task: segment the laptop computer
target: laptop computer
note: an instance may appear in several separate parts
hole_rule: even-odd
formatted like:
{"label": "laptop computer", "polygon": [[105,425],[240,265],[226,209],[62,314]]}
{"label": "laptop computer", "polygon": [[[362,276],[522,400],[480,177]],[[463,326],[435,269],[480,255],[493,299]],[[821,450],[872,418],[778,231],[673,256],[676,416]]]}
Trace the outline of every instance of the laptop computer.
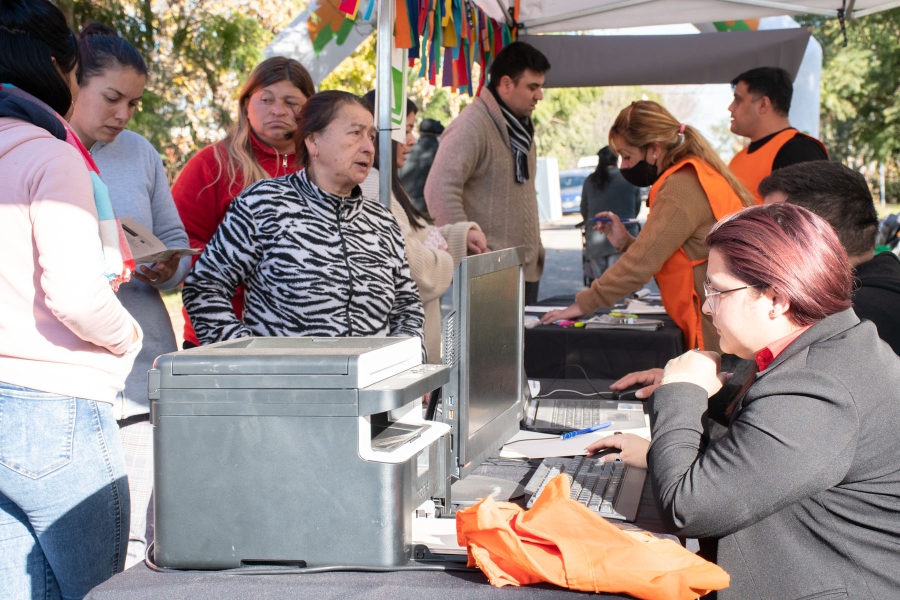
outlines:
{"label": "laptop computer", "polygon": [[594,392],[585,394],[570,390],[557,389],[541,394],[529,400],[525,408],[524,428],[531,431],[550,433],[562,433],[585,428],[608,421],[612,423],[610,430],[623,430],[646,428],[643,403],[634,397],[634,392]]}

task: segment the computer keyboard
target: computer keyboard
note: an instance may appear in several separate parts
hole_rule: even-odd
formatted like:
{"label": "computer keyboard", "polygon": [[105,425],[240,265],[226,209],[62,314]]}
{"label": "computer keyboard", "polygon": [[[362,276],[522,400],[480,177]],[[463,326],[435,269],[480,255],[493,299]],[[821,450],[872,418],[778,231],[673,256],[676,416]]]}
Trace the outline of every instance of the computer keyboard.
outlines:
{"label": "computer keyboard", "polygon": [[604,421],[604,417],[609,408],[600,408],[602,403],[582,400],[557,400],[553,412],[551,423],[553,427],[563,429],[582,429]]}
{"label": "computer keyboard", "polygon": [[525,491],[532,494],[526,506],[530,509],[549,481],[561,473],[566,473],[571,483],[570,497],[606,518],[619,520],[634,521],[640,501],[640,497],[647,470],[627,467],[625,463],[620,461],[603,462],[600,458],[584,457],[572,458],[545,458],[525,487]]}

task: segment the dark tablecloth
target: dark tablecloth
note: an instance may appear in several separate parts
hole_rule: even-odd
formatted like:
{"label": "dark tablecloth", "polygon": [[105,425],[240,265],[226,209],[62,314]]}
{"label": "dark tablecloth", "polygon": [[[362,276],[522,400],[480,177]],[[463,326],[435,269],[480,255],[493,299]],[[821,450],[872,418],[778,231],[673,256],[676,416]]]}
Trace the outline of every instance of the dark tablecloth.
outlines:
{"label": "dark tablecloth", "polygon": [[[526,600],[547,600],[599,596],[566,590],[547,584],[522,587],[494,588],[481,572],[440,572],[422,571],[379,573],[339,572],[316,574],[250,575],[229,575],[212,572],[158,573],[140,563],[97,587],[86,596],[86,600],[201,600],[290,599],[294,598],[390,600],[410,598],[434,598],[440,600],[489,600],[511,598]],[[476,469],[475,474],[501,478],[525,484],[541,461],[522,461],[493,459]],[[651,494],[649,477],[645,484],[635,526],[658,534],[665,533]],[[563,387],[586,392],[592,389],[608,389],[609,380],[589,382],[583,379],[541,383],[545,391]],[[603,594],[598,597],[626,599],[630,596]]]}
{"label": "dark tablecloth", "polygon": [[[663,327],[654,331],[594,329],[541,325],[525,331],[524,363],[527,376],[532,379],[543,378],[576,378],[582,376],[579,370],[567,367],[574,365],[581,366],[590,378],[616,380],[631,372],[664,366],[668,361],[684,352],[682,332],[667,315],[649,315],[645,317],[663,321]],[[538,303],[547,306],[564,306],[574,302],[574,298],[555,297]],[[598,314],[609,311],[603,308]]]}

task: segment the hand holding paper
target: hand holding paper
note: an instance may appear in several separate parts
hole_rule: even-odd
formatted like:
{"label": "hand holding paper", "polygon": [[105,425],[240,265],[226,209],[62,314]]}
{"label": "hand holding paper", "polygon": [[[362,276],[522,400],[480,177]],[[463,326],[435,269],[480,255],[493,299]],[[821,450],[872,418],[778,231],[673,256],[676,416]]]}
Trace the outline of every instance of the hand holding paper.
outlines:
{"label": "hand holding paper", "polygon": [[149,231],[130,217],[124,217],[120,219],[124,234],[136,264],[144,264],[158,262],[168,262],[176,253],[181,256],[199,254],[202,249],[180,248],[168,249],[160,240]]}
{"label": "hand holding paper", "polygon": [[136,279],[150,285],[156,285],[167,281],[175,274],[180,264],[181,254],[176,251],[168,260],[157,262],[152,267],[144,265],[139,266],[133,275]]}

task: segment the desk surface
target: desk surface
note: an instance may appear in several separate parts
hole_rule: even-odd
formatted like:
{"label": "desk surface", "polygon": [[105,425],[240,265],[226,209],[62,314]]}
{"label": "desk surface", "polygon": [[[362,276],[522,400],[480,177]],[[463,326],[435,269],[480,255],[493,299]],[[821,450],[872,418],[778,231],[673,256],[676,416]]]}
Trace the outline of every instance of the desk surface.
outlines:
{"label": "desk surface", "polygon": [[[150,570],[143,562],[119,574],[93,590],[86,596],[87,600],[203,600],[285,599],[290,598],[393,600],[400,598],[433,598],[437,600],[489,600],[511,598],[518,600],[551,600],[583,597],[632,598],[628,596],[608,594],[595,595],[569,591],[547,584],[513,588],[496,588],[488,584],[485,576],[479,572],[406,572],[372,573],[342,572],[305,575],[246,576],[209,573],[158,573]],[[636,522],[647,530],[661,532],[662,528],[647,480]],[[491,466],[480,473],[499,477],[510,474],[509,469],[529,471],[528,467],[503,467]]]}
{"label": "desk surface", "polygon": [[[599,596],[569,591],[547,584],[515,588],[496,588],[488,584],[485,576],[479,572],[436,572],[424,571],[377,573],[342,572],[303,575],[231,575],[197,572],[175,573],[157,573],[140,563],[97,587],[85,597],[89,600],[225,600],[301,598],[332,599],[362,598],[374,600],[393,600],[399,598],[434,598],[438,600],[489,600],[514,597],[518,600],[546,600]],[[477,469],[474,473],[526,483],[540,461],[490,460]],[[655,533],[665,532],[651,494],[649,477],[644,488],[635,525]],[[607,389],[610,381],[571,380],[543,381],[541,386],[548,390],[563,387],[587,392],[593,387]],[[632,598],[628,596],[603,594],[602,598]]]}
{"label": "desk surface", "polygon": [[[647,318],[657,318],[665,323],[662,328],[652,331],[593,329],[540,325],[534,328],[525,330],[524,362],[527,375],[530,379],[564,377],[571,378],[580,377],[578,369],[566,368],[575,365],[582,367],[591,378],[616,380],[631,372],[664,366],[669,360],[678,356],[684,352],[682,332],[667,315],[652,315]],[[574,298],[554,297],[538,303],[547,306],[562,306],[570,304]],[[607,308],[598,312],[608,312]]]}

